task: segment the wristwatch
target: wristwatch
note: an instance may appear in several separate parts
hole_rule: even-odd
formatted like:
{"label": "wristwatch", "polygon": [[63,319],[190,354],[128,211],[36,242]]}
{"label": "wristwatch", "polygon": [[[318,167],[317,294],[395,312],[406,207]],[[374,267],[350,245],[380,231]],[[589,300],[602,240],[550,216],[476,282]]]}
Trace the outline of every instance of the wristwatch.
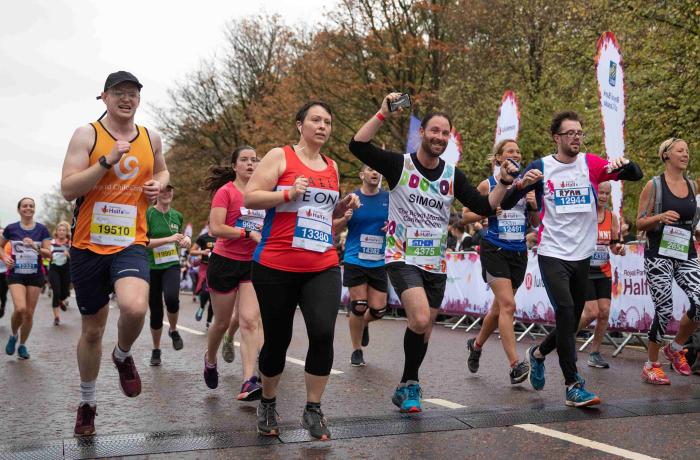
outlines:
{"label": "wristwatch", "polygon": [[249,238],[250,236],[250,232],[251,234],[250,230],[246,229],[245,230],[245,238]]}
{"label": "wristwatch", "polygon": [[512,185],[513,183],[512,179],[510,182],[508,182],[504,181],[503,178],[499,178],[499,182],[503,185],[507,187]]}
{"label": "wristwatch", "polygon": [[100,165],[106,169],[111,169],[113,165],[109,163],[104,155],[98,158],[98,160]]}

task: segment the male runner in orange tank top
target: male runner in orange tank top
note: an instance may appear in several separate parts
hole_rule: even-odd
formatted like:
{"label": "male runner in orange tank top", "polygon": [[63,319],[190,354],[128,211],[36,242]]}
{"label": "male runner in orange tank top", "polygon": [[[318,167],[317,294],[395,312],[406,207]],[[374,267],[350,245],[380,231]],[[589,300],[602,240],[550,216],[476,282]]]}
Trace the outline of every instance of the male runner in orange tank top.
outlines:
{"label": "male runner in orange tank top", "polygon": [[79,437],[95,434],[94,422],[96,407],[95,384],[101,360],[102,338],[107,321],[109,297],[112,292],[116,292],[120,316],[118,324],[118,341],[112,352],[112,359],[118,371],[122,390],[126,396],[134,397],[141,393],[141,381],[130,353],[131,347],[141,332],[148,307],[149,269],[146,248],[146,209],[168,183],[169,175],[162,152],[161,138],[158,134],[134,123],[135,112],[139,105],[141,84],[130,72],[120,71],[109,75],[100,96],[106,107],[106,116],[95,122],[78,128],[71,138],[63,165],[61,188],[64,199],[71,201],[76,200],[73,223],[73,245],[71,249],[71,277],[74,284],[78,306],[82,316],[82,330],[77,349],[78,364],[81,380],[81,401],[78,409],[74,434]]}

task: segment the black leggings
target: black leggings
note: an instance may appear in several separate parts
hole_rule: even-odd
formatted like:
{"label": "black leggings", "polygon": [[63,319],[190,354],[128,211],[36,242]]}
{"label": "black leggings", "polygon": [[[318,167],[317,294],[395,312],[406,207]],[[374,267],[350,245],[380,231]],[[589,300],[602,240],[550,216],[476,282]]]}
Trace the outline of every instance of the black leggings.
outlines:
{"label": "black leggings", "polygon": [[7,301],[8,286],[6,277],[6,273],[0,273],[0,306],[4,307],[6,305]]}
{"label": "black leggings", "polygon": [[544,285],[551,303],[555,311],[556,327],[545,338],[539,346],[539,350],[542,355],[547,355],[556,348],[559,358],[559,363],[567,385],[577,382],[576,351],[575,336],[585,304],[590,258],[578,261],[567,261],[556,258],[538,255],[538,262]]}
{"label": "black leggings", "polygon": [[207,280],[205,279],[202,283],[201,289],[199,293],[200,307],[203,311],[208,303],[207,318],[206,322],[211,323],[213,319],[214,314],[209,291],[208,292]]}
{"label": "black leggings", "polygon": [[309,343],[304,370],[311,375],[326,376],[330,374],[333,361],[333,348],[334,332],[341,292],[341,282],[340,269],[336,266],[320,272],[300,273],[275,270],[253,262],[252,279],[259,303],[265,339],[259,358],[260,371],[266,376],[273,377],[282,373],[285,365],[286,352],[291,341],[295,311],[298,303],[306,325]]}
{"label": "black leggings", "polygon": [[70,293],[70,270],[69,265],[67,262],[66,264],[59,266],[51,264],[48,273],[49,282],[52,290],[52,308],[58,308],[61,302],[69,297]]}
{"label": "black leggings", "polygon": [[177,313],[179,310],[179,297],[180,277],[179,266],[173,266],[166,269],[158,270],[150,270],[149,302],[150,316],[150,325],[151,329],[156,330],[161,329],[163,325],[164,312],[163,307],[163,298],[165,298],[165,304],[169,313]]}

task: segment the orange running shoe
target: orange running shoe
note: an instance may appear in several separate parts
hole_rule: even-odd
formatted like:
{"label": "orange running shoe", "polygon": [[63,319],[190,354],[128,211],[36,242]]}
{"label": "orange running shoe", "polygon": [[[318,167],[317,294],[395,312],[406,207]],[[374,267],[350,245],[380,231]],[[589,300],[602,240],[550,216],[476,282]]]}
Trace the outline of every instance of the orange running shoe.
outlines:
{"label": "orange running shoe", "polygon": [[683,349],[679,353],[672,349],[670,344],[667,344],[662,350],[665,357],[670,361],[672,369],[681,375],[690,376],[692,372],[690,367],[685,356],[687,350]]}
{"label": "orange running shoe", "polygon": [[657,363],[653,363],[651,368],[647,368],[645,364],[642,370],[641,377],[644,382],[656,385],[670,385],[671,383],[661,367],[660,363],[656,362]]}

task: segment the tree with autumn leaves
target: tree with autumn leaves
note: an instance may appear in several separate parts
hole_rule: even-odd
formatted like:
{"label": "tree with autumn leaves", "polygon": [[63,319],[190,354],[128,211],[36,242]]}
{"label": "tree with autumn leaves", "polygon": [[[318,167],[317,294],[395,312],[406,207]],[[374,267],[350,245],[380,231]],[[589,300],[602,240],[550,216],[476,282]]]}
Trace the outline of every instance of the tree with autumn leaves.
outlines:
{"label": "tree with autumn leaves", "polygon": [[[359,165],[346,148],[349,140],[358,127],[377,110],[384,95],[393,90],[411,93],[414,113],[419,117],[431,109],[448,110],[462,138],[463,154],[459,165],[475,183],[489,174],[486,156],[492,146],[497,108],[504,89],[512,89],[519,95],[521,118],[519,141],[526,162],[554,150],[547,130],[553,112],[573,108],[584,117],[588,151],[602,152],[602,133],[594,66],[595,47],[598,36],[607,29],[615,32],[622,47],[627,98],[626,155],[642,163],[648,177],[662,169],[655,153],[660,142],[670,136],[687,138],[692,152],[700,148],[697,135],[700,130],[700,77],[697,63],[700,57],[700,7],[691,0],[661,1],[624,0],[620,1],[472,0],[342,0],[328,14],[325,26],[303,29],[289,27],[280,16],[257,16],[231,22],[224,32],[226,51],[221,58],[207,62],[181,82],[174,82],[168,103],[157,109],[161,130],[168,141],[167,161],[178,190],[178,208],[193,219],[196,228],[207,219],[209,197],[200,189],[209,165],[227,162],[231,152],[237,145],[250,144],[262,155],[271,148],[296,140],[292,114],[306,99],[322,99],[334,107],[333,132],[325,152],[339,163],[344,191],[356,186]],[[397,151],[404,151],[409,121],[407,116],[390,121],[376,140]],[[634,216],[639,183],[626,186],[625,215]],[[691,163],[692,173],[700,167]]]}

